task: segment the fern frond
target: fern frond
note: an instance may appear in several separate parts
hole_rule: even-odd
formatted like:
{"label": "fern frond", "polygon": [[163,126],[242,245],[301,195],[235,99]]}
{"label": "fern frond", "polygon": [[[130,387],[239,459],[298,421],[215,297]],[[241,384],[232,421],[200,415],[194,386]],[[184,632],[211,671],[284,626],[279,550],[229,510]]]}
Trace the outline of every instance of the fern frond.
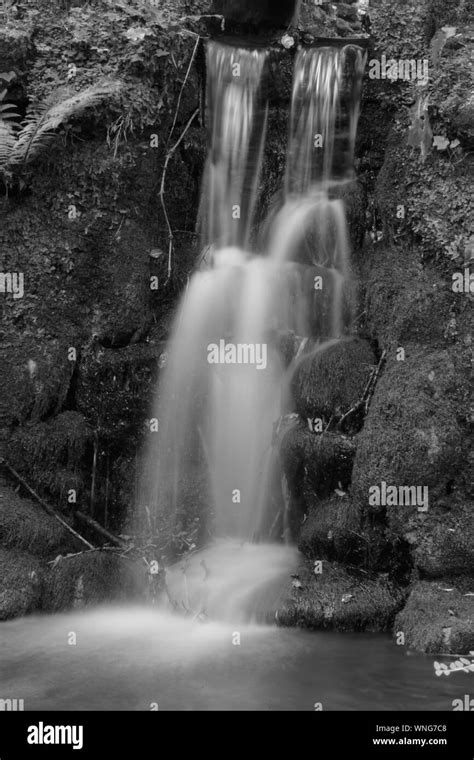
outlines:
{"label": "fern frond", "polygon": [[15,134],[8,123],[0,120],[0,172],[5,171],[10,159],[16,144]]}
{"label": "fern frond", "polygon": [[0,102],[0,121],[8,122],[19,127],[19,115],[16,106],[12,104]]}
{"label": "fern frond", "polygon": [[10,159],[16,144],[16,134],[20,128],[19,119],[19,115],[15,106],[7,103],[0,103],[0,173],[6,172],[6,166]]}
{"label": "fern frond", "polygon": [[89,107],[97,105],[105,99],[110,97],[118,92],[121,86],[120,82],[116,80],[109,80],[90,87],[80,92],[72,94],[68,91],[59,90],[44,102],[30,106],[24,120],[9,163],[13,166],[26,163],[36,157],[39,151],[48,145],[55,135],[55,130],[69,119]]}

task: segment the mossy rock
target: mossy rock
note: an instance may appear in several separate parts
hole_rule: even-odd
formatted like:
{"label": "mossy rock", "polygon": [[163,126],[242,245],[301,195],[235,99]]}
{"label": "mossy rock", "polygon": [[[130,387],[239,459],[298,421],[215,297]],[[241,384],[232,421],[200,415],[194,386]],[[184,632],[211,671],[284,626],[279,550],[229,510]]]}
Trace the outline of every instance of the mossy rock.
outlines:
{"label": "mossy rock", "polygon": [[329,432],[317,435],[300,425],[287,432],[282,441],[280,451],[281,459],[290,490],[294,494],[303,493],[306,498],[317,497],[322,498],[339,487],[346,488],[351,480],[352,467],[355,454],[355,444],[354,439],[343,435]]}
{"label": "mossy rock", "polygon": [[413,562],[422,578],[439,578],[449,574],[453,576],[470,574],[474,566],[474,524],[472,514],[472,503],[462,502],[458,499],[447,497],[444,504],[434,508],[424,520],[417,520],[411,515],[406,515],[396,513],[391,515],[390,524],[391,531],[398,534],[404,534],[405,538],[413,547]]}
{"label": "mossy rock", "polygon": [[393,630],[395,634],[401,632],[405,634],[405,646],[430,654],[467,654],[474,649],[474,606],[473,597],[465,595],[473,591],[472,578],[470,587],[467,577],[461,587],[453,586],[452,580],[441,581],[436,583],[423,581],[417,582],[412,588],[405,607],[397,616]]}
{"label": "mossy rock", "polygon": [[[457,487],[462,488],[467,480],[467,464],[462,430],[457,421],[457,396],[461,378],[448,351],[430,351],[418,346],[407,347],[405,362],[392,357],[378,383],[369,414],[359,438],[352,479],[352,492],[362,508],[369,509],[369,489],[373,486],[380,486],[382,481],[394,486],[428,486],[430,506],[435,506],[437,499],[443,498]],[[383,507],[372,506],[373,511],[383,511]],[[388,506],[388,512],[400,508]]]}
{"label": "mossy rock", "polygon": [[[419,149],[408,145],[408,130],[411,124],[409,117],[399,117],[405,119],[404,124],[405,131],[393,131],[387,141],[385,161],[376,183],[375,202],[382,221],[385,239],[396,238],[415,250],[419,263],[434,260],[444,262],[446,270],[446,289],[451,290],[451,281],[448,267],[454,271],[453,260],[463,255],[465,246],[472,233],[474,214],[470,202],[473,159],[469,152],[463,152],[461,147],[456,148],[457,161],[450,160],[447,151],[432,149],[428,160],[421,160]],[[439,124],[434,123],[430,126],[442,136],[448,135],[448,139],[462,138],[461,129],[457,137],[449,118],[445,115]],[[397,217],[400,205],[404,206],[405,218],[401,220]],[[456,115],[458,106],[453,106],[452,116]],[[413,158],[413,150],[417,150],[417,157]],[[445,102],[439,106],[449,108]]]}
{"label": "mossy rock", "polygon": [[157,362],[162,350],[159,347],[149,344],[134,344],[121,349],[106,349],[98,347],[84,355],[79,363],[76,390],[76,406],[96,429],[100,429],[102,437],[115,439],[129,436],[142,427],[152,404],[157,374]]}
{"label": "mossy rock", "polygon": [[47,422],[42,422],[35,425],[17,428],[10,439],[7,460],[15,469],[25,476],[32,485],[46,491],[67,506],[68,491],[72,489],[76,491],[76,497],[85,490],[82,469],[87,448],[91,442],[93,434],[84,417],[77,412],[68,411],[60,414]]}
{"label": "mossy rock", "polygon": [[76,542],[60,523],[45,512],[41,506],[21,497],[11,488],[0,484],[0,545],[6,549],[14,549],[24,550],[32,554],[47,557],[73,549]]}
{"label": "mossy rock", "polygon": [[344,564],[361,565],[366,559],[368,538],[362,535],[361,521],[359,512],[350,499],[336,495],[312,504],[308,515],[301,528],[298,544],[299,550],[310,559],[336,561]]}
{"label": "mossy rock", "polygon": [[367,194],[363,185],[359,182],[354,182],[350,183],[344,183],[340,188],[336,188],[335,195],[342,200],[344,204],[349,232],[349,237],[351,244],[351,249],[355,250],[359,249],[363,242],[366,229]]}
{"label": "mossy rock", "polygon": [[146,588],[146,575],[142,565],[118,556],[108,551],[87,552],[74,556],[60,558],[49,570],[45,577],[42,609],[51,612],[94,605],[109,602],[118,602],[137,598]]}
{"label": "mossy rock", "polygon": [[365,311],[365,327],[370,336],[385,346],[403,346],[407,343],[429,344],[433,346],[444,346],[449,335],[453,312],[453,295],[448,286],[448,280],[432,267],[420,265],[421,252],[395,246],[377,245],[365,257],[361,269],[361,279],[363,283],[363,307]]}
{"label": "mossy rock", "polygon": [[[66,401],[70,388],[73,366],[67,357],[67,350],[71,343],[63,338],[35,337],[28,331],[19,336],[14,324],[8,325],[9,318],[14,319],[16,307],[12,305],[12,312],[6,311],[2,338],[5,348],[5,353],[2,363],[2,393],[8,401],[1,424],[8,430],[19,424],[27,422],[38,422],[46,417],[58,413]],[[30,304],[31,309],[35,308]]]}
{"label": "mossy rock", "polygon": [[21,616],[37,610],[41,607],[43,572],[43,566],[39,559],[25,552],[15,549],[5,549],[0,546],[0,620]]}
{"label": "mossy rock", "polygon": [[303,418],[320,418],[328,420],[332,417],[340,418],[360,400],[369,377],[375,363],[375,358],[370,345],[361,339],[352,338],[329,342],[315,348],[313,352],[303,356],[297,365],[291,383],[291,387],[296,409]]}
{"label": "mossy rock", "polygon": [[390,629],[397,612],[403,604],[404,593],[388,582],[386,578],[362,579],[348,574],[345,569],[335,564],[323,562],[321,574],[315,574],[312,564],[307,564],[300,569],[285,600],[277,611],[277,623],[286,626],[296,626],[313,629],[327,629],[339,631],[385,631]]}

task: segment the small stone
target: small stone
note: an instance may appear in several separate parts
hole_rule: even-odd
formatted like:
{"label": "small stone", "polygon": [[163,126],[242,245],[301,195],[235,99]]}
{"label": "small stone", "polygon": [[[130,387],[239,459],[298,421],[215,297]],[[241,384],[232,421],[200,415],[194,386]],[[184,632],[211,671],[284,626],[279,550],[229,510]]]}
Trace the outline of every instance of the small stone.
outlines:
{"label": "small stone", "polygon": [[281,39],[281,43],[284,48],[288,50],[289,49],[290,49],[295,46],[295,41],[293,37],[287,34],[285,34]]}

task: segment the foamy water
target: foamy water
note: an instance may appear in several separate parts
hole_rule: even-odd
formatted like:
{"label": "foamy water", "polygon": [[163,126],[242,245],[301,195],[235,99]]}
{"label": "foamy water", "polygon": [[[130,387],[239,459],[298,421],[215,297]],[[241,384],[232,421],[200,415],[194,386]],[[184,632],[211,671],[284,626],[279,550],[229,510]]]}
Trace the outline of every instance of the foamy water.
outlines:
{"label": "foamy water", "polygon": [[[469,691],[468,675],[459,674],[449,679],[435,677],[431,658],[409,655],[385,636],[315,633],[255,625],[235,625],[194,621],[160,610],[126,607],[21,619],[1,624],[0,698],[25,699],[25,710],[146,710],[154,709],[165,710],[293,710],[312,711],[318,703],[326,710],[452,710],[452,700]],[[76,646],[67,644],[72,632],[76,635]]]}

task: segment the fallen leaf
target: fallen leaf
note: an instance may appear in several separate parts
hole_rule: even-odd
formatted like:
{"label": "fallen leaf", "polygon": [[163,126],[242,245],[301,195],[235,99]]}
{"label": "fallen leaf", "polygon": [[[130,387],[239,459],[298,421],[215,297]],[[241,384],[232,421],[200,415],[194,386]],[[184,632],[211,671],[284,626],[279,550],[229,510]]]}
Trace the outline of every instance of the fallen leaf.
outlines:
{"label": "fallen leaf", "polygon": [[154,34],[151,31],[142,27],[130,27],[124,34],[130,41],[134,42],[138,42],[142,41],[145,37]]}
{"label": "fallen leaf", "polygon": [[457,29],[456,27],[449,26],[445,26],[441,28],[441,31],[445,33],[447,39],[456,35]]}
{"label": "fallen leaf", "polygon": [[437,148],[439,150],[445,150],[449,146],[449,142],[450,142],[446,137],[440,136],[434,136],[433,139],[433,146]]}

